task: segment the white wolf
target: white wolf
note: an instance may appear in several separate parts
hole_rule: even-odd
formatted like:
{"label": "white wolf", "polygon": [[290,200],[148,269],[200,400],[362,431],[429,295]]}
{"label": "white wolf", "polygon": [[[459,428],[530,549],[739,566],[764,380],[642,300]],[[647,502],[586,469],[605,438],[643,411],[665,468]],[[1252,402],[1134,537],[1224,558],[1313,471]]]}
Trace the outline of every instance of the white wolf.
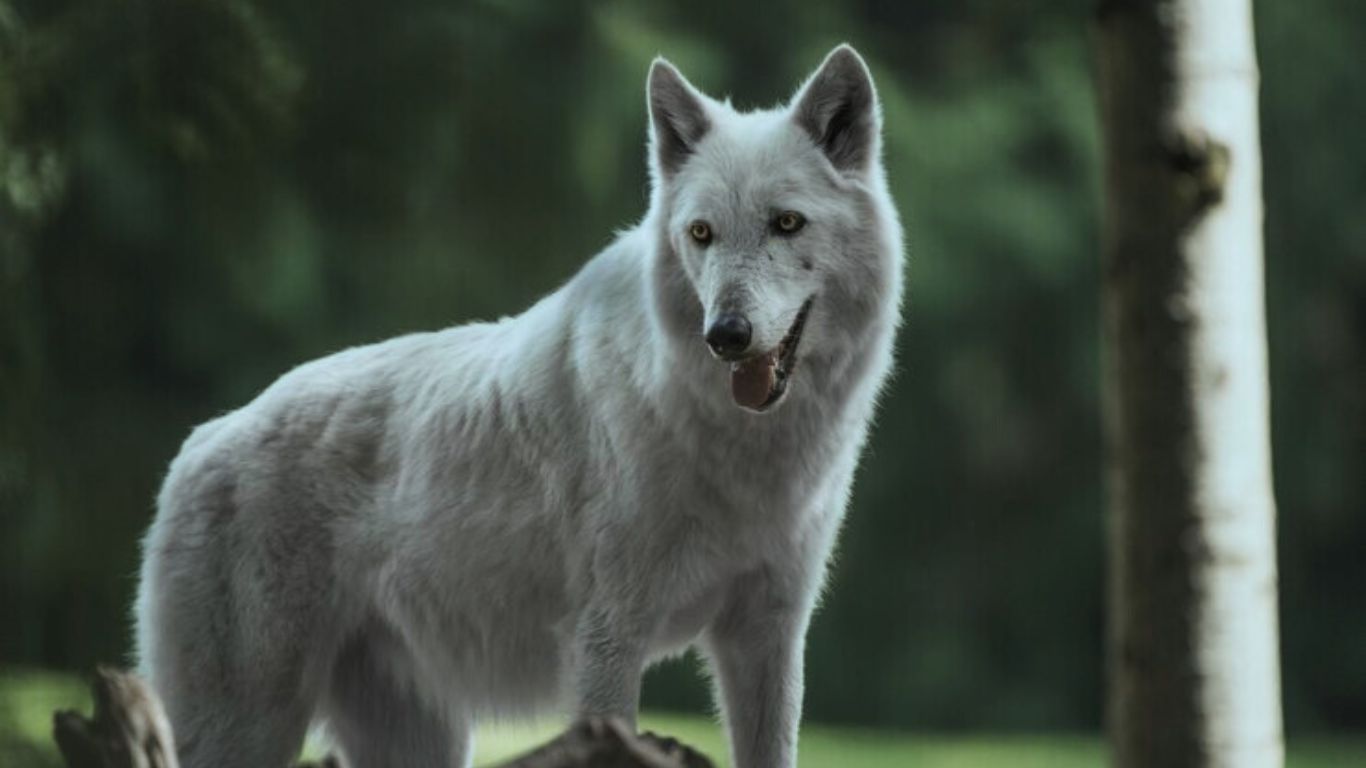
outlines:
{"label": "white wolf", "polygon": [[868,70],[852,48],[836,48],[785,108],[743,114],[696,91],[667,61],[655,60],[648,76],[652,194],[648,213],[565,285],[517,317],[400,338],[335,354],[292,370],[245,407],[196,428],[169,469],[146,546],[136,613],[141,670],[164,699],[186,768],[281,767],[296,754],[310,722],[327,722],[349,764],[363,768],[467,766],[473,722],[557,705],[634,722],[643,668],[694,643],[711,663],[738,768],[794,766],[801,704],[803,641],[880,388],[889,370],[901,296],[902,235],[881,166],[879,105]]}

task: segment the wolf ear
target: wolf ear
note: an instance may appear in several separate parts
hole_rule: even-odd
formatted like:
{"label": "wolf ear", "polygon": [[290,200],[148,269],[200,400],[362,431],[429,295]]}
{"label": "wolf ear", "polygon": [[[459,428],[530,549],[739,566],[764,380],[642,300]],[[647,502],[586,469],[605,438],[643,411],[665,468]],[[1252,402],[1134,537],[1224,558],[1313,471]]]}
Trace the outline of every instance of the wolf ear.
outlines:
{"label": "wolf ear", "polygon": [[846,44],[834,49],[793,99],[793,119],[822,150],[834,166],[841,171],[865,171],[877,157],[880,132],[880,111],[871,76],[863,60],[855,50]]}
{"label": "wolf ear", "polygon": [[651,154],[660,178],[667,178],[679,170],[711,127],[703,96],[693,88],[672,64],[661,57],[655,59],[650,69],[647,88],[651,128],[650,138]]}

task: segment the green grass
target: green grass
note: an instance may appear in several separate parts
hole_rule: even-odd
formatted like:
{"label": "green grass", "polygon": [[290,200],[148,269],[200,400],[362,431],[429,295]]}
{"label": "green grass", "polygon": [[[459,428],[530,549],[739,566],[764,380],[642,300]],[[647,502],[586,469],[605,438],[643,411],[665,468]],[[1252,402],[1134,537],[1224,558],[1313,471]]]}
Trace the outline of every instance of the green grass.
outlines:
{"label": "green grass", "polygon": [[[1098,736],[1087,734],[1046,734],[1032,735],[903,733],[808,724],[802,730],[800,763],[805,768],[1092,768],[1105,765],[1104,746]],[[66,675],[0,670],[0,765],[9,768],[53,768],[60,764],[50,738],[51,712],[62,707],[89,711],[89,695],[82,680]],[[1333,737],[1292,741],[1288,763],[1291,768],[1339,768],[1366,764],[1366,738]],[[477,736],[477,765],[487,765],[520,753],[552,737],[559,726],[553,721],[531,726],[498,725],[482,729]],[[721,728],[707,718],[647,712],[642,718],[642,727],[678,738],[728,766]]]}

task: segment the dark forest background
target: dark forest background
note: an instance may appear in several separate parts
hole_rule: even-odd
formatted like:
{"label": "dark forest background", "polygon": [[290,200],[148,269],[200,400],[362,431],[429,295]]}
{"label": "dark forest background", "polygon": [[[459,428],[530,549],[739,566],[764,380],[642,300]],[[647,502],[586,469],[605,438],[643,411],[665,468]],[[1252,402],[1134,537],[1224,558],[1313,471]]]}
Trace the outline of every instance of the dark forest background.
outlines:
{"label": "dark forest background", "polygon": [[[0,665],[80,670],[125,659],[138,547],[160,476],[192,425],[243,403],[293,364],[343,347],[420,329],[515,313],[562,282],[646,206],[644,75],[654,54],[667,54],[703,89],[753,107],[784,100],[835,42],[852,41],[871,63],[884,101],[889,173],[908,231],[909,300],[898,368],[860,475],[827,598],[809,638],[807,716],[814,720],[916,728],[1097,728],[1101,722],[1104,498],[1099,391],[1099,166],[1088,1],[676,3],[390,0],[0,0]],[[1366,727],[1366,73],[1366,4],[1350,0],[1256,2],[1262,75],[1275,480],[1280,511],[1284,684],[1291,731]],[[645,697],[655,707],[704,707],[706,688],[686,661],[652,676]]]}

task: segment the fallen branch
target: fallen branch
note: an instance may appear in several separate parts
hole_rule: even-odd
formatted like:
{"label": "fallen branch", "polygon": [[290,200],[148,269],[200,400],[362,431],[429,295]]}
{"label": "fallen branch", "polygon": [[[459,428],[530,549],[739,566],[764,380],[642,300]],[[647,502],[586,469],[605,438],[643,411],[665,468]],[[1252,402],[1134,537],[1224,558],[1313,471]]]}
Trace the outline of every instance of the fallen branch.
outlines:
{"label": "fallen branch", "polygon": [[536,750],[502,765],[497,768],[568,768],[582,766],[609,768],[713,768],[711,761],[692,749],[670,738],[660,737],[652,733],[635,734],[619,721],[594,718],[578,722],[566,732]]}
{"label": "fallen branch", "polygon": [[[94,712],[91,719],[73,711],[60,711],[54,714],[54,736],[67,768],[178,768],[171,728],[158,696],[135,675],[100,667],[93,682]],[[550,742],[497,768],[710,768],[715,768],[709,759],[677,741],[650,733],[636,734],[619,721],[595,718],[581,721]],[[328,757],[319,764],[302,765],[297,768],[341,768],[335,757]]]}
{"label": "fallen branch", "polygon": [[160,701],[149,687],[133,675],[106,668],[99,668],[93,686],[94,718],[88,719],[73,711],[58,711],[54,716],[54,737],[68,768],[178,768],[169,724]]}

